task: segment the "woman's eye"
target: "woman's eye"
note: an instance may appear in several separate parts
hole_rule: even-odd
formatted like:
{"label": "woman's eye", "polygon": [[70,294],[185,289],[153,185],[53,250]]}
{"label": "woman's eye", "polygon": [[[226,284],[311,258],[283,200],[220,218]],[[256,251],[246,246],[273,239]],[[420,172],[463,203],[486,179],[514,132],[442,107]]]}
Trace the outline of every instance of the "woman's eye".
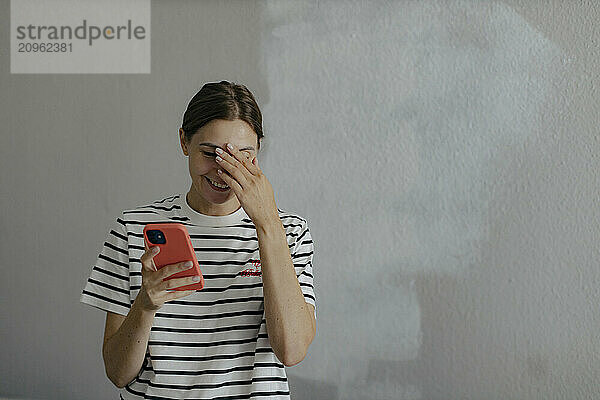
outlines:
{"label": "woman's eye", "polygon": [[211,157],[215,157],[217,155],[214,153],[203,151],[204,155]]}

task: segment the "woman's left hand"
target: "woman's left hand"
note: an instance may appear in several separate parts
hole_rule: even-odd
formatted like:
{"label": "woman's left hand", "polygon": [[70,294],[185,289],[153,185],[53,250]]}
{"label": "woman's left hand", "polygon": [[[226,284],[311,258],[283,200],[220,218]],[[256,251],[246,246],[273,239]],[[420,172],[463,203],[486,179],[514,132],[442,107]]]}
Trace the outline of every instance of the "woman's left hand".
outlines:
{"label": "woman's left hand", "polygon": [[233,190],[245,212],[252,220],[256,226],[269,224],[273,221],[279,221],[279,215],[275,202],[273,189],[270,183],[259,167],[256,158],[252,162],[246,154],[238,150],[235,145],[228,143],[226,152],[217,147],[217,162],[222,168],[218,174],[228,186]]}

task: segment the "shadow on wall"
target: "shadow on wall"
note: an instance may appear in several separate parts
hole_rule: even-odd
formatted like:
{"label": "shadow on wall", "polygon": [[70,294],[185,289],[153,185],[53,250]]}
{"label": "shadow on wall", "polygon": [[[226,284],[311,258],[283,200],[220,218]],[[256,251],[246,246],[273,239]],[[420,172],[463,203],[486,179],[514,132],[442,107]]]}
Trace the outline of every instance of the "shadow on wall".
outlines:
{"label": "shadow on wall", "polygon": [[[487,251],[498,246],[492,239],[501,222],[490,220],[495,209],[506,214],[508,196],[495,198],[496,181],[504,182],[501,174],[512,166],[503,151],[513,152],[555,127],[543,125],[539,115],[562,108],[556,86],[567,67],[561,51],[507,6],[496,3],[462,1],[428,2],[350,2],[343,8],[333,2],[314,3],[296,2],[292,13],[287,2],[267,2],[267,30],[263,39],[265,67],[271,101],[263,107],[266,131],[277,132],[265,169],[288,168],[295,178],[273,182],[284,205],[300,204],[297,192],[312,200],[300,205],[312,219],[311,231],[328,233],[316,240],[315,282],[322,290],[318,336],[311,349],[314,360],[294,372],[304,377],[293,377],[294,400],[314,399],[373,400],[417,400],[448,399],[487,388],[473,365],[486,366],[487,381],[494,380],[503,366],[488,346],[511,346],[512,337],[500,334],[496,343],[488,340],[495,335],[479,327],[502,313],[489,303],[487,281],[494,283]],[[529,362],[543,377],[545,360],[532,358]],[[521,371],[508,370],[508,386]],[[480,271],[479,281],[470,281],[472,274]]]}
{"label": "shadow on wall", "polygon": [[320,380],[311,379],[293,375],[288,373],[289,386],[292,399],[295,400],[307,399],[318,400],[339,400],[339,391],[337,385]]}

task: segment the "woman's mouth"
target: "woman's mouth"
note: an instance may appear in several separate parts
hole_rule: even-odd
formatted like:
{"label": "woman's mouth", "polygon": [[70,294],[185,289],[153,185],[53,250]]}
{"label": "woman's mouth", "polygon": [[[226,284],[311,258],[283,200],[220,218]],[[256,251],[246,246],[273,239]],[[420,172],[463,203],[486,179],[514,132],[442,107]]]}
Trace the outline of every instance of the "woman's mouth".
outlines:
{"label": "woman's mouth", "polygon": [[229,190],[230,188],[227,184],[223,184],[213,181],[209,178],[206,175],[205,177],[212,189],[221,192],[225,192]]}

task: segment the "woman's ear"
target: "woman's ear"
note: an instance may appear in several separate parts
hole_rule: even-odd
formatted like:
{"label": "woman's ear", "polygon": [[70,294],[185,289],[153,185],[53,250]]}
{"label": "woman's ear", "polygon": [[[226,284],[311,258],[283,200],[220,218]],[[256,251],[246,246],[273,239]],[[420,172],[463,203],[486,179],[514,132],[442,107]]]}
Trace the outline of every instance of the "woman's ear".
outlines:
{"label": "woman's ear", "polygon": [[185,156],[189,156],[186,143],[185,136],[184,132],[182,128],[180,128],[179,133],[180,139],[180,143]]}

